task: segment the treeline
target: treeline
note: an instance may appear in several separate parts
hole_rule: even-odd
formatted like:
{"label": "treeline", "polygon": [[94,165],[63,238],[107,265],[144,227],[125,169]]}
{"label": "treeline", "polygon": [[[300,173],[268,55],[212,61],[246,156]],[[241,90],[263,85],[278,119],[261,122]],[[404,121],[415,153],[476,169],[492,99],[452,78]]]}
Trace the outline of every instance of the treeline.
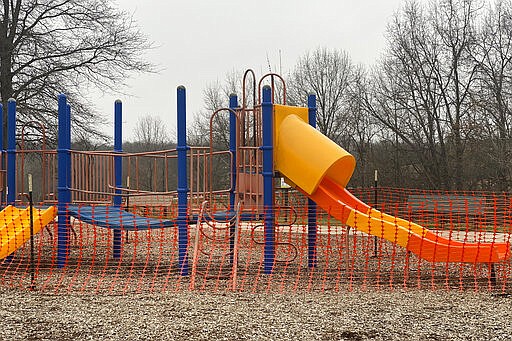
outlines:
{"label": "treeline", "polygon": [[[314,92],[317,96],[318,113],[317,126],[320,131],[352,153],[357,159],[358,165],[351,182],[351,186],[369,186],[373,184],[374,169],[378,169],[381,184],[388,186],[442,189],[481,189],[507,191],[512,187],[511,155],[512,27],[512,2],[499,0],[492,3],[474,0],[443,0],[439,1],[408,1],[392,18],[386,32],[387,47],[378,61],[372,66],[355,65],[347,53],[341,49],[318,48],[303,55],[290,73],[286,75],[288,104],[304,105],[308,92]],[[231,73],[224,84],[213,84],[205,92],[205,113],[226,105],[228,93],[241,93],[239,84],[234,82],[235,76]],[[207,114],[198,116],[190,135],[198,140],[206,136]],[[215,135],[225,138],[225,124],[216,124]]]}
{"label": "treeline", "polygon": [[449,189],[478,189],[509,190],[511,185],[510,160],[511,145],[510,140],[510,107],[512,40],[512,7],[510,1],[497,1],[492,4],[480,1],[465,0],[461,1],[443,1],[426,3],[410,2],[393,18],[388,27],[387,35],[388,47],[381,61],[366,76],[360,100],[364,115],[373,120],[374,139],[370,140],[374,162],[367,160],[384,170],[385,164],[379,165],[377,161],[384,141],[392,145],[391,152],[382,161],[389,160],[395,180],[397,185]]}

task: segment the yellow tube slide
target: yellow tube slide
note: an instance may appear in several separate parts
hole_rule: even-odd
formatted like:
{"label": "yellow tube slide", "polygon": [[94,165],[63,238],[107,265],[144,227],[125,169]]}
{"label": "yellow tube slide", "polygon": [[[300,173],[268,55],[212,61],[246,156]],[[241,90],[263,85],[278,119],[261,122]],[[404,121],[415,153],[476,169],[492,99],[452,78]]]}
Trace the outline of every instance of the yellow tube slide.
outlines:
{"label": "yellow tube slide", "polygon": [[467,243],[441,237],[417,224],[379,212],[354,197],[345,188],[355,168],[355,160],[353,156],[305,122],[307,118],[307,108],[300,108],[275,105],[274,109],[275,119],[275,169],[331,215],[343,223],[369,234],[383,238],[403,247],[424,259],[435,262],[475,262],[488,263],[501,261],[510,258],[510,243]]}
{"label": "yellow tube slide", "polygon": [[328,176],[341,186],[345,187],[349,181],[355,167],[355,158],[339,146],[295,115],[288,115],[281,123],[275,149],[275,168],[308,194],[314,193],[324,176]]}

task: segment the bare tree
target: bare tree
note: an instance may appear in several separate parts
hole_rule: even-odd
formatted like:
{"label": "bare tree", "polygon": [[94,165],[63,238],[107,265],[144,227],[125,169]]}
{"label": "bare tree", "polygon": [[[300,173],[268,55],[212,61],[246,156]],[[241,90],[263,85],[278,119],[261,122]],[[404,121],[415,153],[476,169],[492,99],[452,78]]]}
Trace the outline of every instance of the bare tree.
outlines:
{"label": "bare tree", "polygon": [[97,114],[84,96],[86,89],[93,86],[108,91],[118,91],[130,72],[144,72],[153,70],[153,66],[142,59],[143,51],[152,46],[136,26],[128,14],[113,7],[109,1],[93,0],[3,0],[0,12],[0,91],[1,101],[5,105],[10,97],[17,99],[19,119],[22,123],[33,120],[45,122],[50,129],[48,136],[54,137],[57,125],[55,108],[56,95],[62,92],[67,94],[73,109],[73,129],[99,134]]}
{"label": "bare tree", "polygon": [[350,135],[351,143],[347,146],[355,157],[358,163],[358,165],[352,178],[351,183],[364,187],[368,185],[373,178],[372,174],[372,146],[379,131],[377,122],[373,116],[368,113],[363,99],[368,90],[369,83],[366,71],[361,65],[354,72],[354,78],[349,90],[348,103],[348,107],[350,127]]}
{"label": "bare tree", "polygon": [[290,77],[288,89],[288,97],[291,104],[305,106],[308,93],[313,92],[317,97],[317,126],[320,131],[338,144],[346,146],[350,139],[350,125],[349,110],[350,86],[355,76],[355,68],[346,52],[339,50],[329,50],[325,48],[318,48],[312,52],[308,52],[300,58]]}
{"label": "bare tree", "polygon": [[475,91],[474,84],[477,68],[475,64],[470,61],[470,51],[475,47],[475,20],[481,8],[478,0],[446,0],[440,2],[433,10],[433,22],[436,33],[441,42],[440,57],[437,65],[433,65],[442,100],[442,109],[450,131],[450,143],[453,149],[453,164],[454,184],[456,189],[462,189],[464,185],[464,150],[466,146],[467,137],[472,134],[471,99],[471,94]]}
{"label": "bare tree", "polygon": [[145,151],[152,151],[161,150],[169,144],[170,140],[165,123],[159,116],[154,116],[146,115],[139,118],[137,122],[136,126],[134,130],[134,137],[137,142],[143,147]]}
{"label": "bare tree", "polygon": [[473,140],[481,140],[488,137],[490,150],[485,154],[491,157],[487,162],[495,171],[496,177],[495,182],[490,179],[492,173],[485,176],[480,176],[481,180],[491,181],[497,183],[492,187],[502,190],[508,190],[512,184],[511,164],[512,148],[511,142],[512,136],[512,115],[510,99],[512,95],[512,2],[498,0],[494,6],[489,7],[481,22],[474,49],[471,50],[471,57],[474,64],[478,67],[476,81],[478,90],[473,94],[472,98],[479,116],[475,119],[475,126],[482,130],[473,136]]}
{"label": "bare tree", "polygon": [[475,91],[476,67],[470,62],[469,53],[475,44],[474,23],[480,9],[473,0],[445,0],[437,2],[431,2],[429,8],[415,1],[407,3],[403,10],[395,16],[388,28],[388,48],[375,77],[373,92],[366,102],[368,110],[387,129],[391,130],[412,151],[417,154],[417,162],[410,165],[416,172],[423,174],[430,187],[455,188],[460,189],[464,187],[464,157],[467,140],[473,129],[473,123],[471,94]]}
{"label": "bare tree", "polygon": [[225,150],[229,149],[229,115],[227,111],[217,115],[212,122],[211,118],[214,112],[220,109],[229,107],[229,96],[232,94],[242,94],[241,88],[242,72],[234,71],[227,74],[223,83],[218,81],[208,84],[203,91],[203,95],[204,109],[195,114],[193,122],[188,132],[189,142],[193,145],[210,145],[210,132],[212,135],[214,149],[221,149]]}
{"label": "bare tree", "polygon": [[416,172],[424,174],[426,179],[431,186],[441,185],[449,179],[445,142],[445,126],[441,118],[441,101],[432,65],[436,66],[440,48],[424,9],[413,1],[407,5],[402,12],[395,16],[388,29],[388,40],[389,46],[386,54],[382,60],[376,73],[373,77],[374,81],[370,96],[366,100],[367,109],[385,128],[390,130],[416,154],[419,162],[410,164]]}
{"label": "bare tree", "polygon": [[[172,145],[165,123],[160,117],[156,116],[145,115],[138,119],[134,132],[134,136],[135,142],[128,144],[126,149],[137,152],[160,151],[170,149]],[[138,156],[136,164],[132,165],[138,169],[134,170],[138,175],[138,183],[139,189],[154,191],[162,191],[169,179],[165,179],[166,174],[165,169],[171,167],[175,167],[175,163],[172,159],[165,158],[163,154],[150,154],[147,156]]]}

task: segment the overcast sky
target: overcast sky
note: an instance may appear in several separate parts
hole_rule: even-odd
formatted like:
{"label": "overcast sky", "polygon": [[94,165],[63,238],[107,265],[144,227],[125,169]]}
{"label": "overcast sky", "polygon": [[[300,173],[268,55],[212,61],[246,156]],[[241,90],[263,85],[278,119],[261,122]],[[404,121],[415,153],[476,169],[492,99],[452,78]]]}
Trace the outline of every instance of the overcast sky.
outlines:
{"label": "overcast sky", "polygon": [[[127,81],[129,87],[123,90],[133,96],[119,96],[123,102],[124,123],[123,128],[125,142],[133,139],[133,132],[138,117],[146,115],[160,116],[165,122],[169,131],[174,131],[176,123],[176,87],[181,84],[186,86],[188,123],[192,122],[192,116],[202,109],[203,88],[217,80],[222,82],[226,74],[234,70],[254,69],[258,77],[268,71],[267,55],[273,68],[278,68],[280,55],[283,75],[292,70],[298,59],[307,51],[320,47],[343,49],[349,54],[354,62],[371,65],[378,59],[385,46],[384,34],[387,24],[404,0],[307,0],[190,0],[186,1],[166,0],[116,0],[117,6],[131,13],[141,29],[155,45],[155,49],[147,53],[147,58],[163,70],[157,74],[136,76]],[[115,96],[92,93],[98,108],[111,123]],[[110,135],[113,128],[111,124],[106,130]]]}

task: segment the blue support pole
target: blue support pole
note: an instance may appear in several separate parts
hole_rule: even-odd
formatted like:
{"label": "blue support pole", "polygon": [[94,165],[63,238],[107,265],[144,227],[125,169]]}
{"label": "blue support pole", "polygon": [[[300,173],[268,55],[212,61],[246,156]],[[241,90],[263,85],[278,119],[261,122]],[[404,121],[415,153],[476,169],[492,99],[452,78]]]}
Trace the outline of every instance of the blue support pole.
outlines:
{"label": "blue support pole", "polygon": [[[114,106],[114,153],[119,154],[114,157],[115,190],[116,195],[113,198],[113,207],[121,207],[122,201],[121,191],[123,174],[122,169],[122,156],[120,155],[123,151],[122,146],[122,104],[121,100],[116,100]],[[113,232],[113,258],[118,260],[121,256],[122,230],[116,228]]]}
{"label": "blue support pole", "polygon": [[268,274],[272,273],[275,259],[275,223],[274,200],[274,167],[273,144],[274,131],[273,126],[273,109],[271,89],[268,85],[263,87],[262,116],[262,121],[263,133],[262,131],[263,144],[261,148],[263,152],[263,192],[264,214],[264,272]]}
{"label": "blue support pole", "polygon": [[[16,101],[12,98],[8,99],[7,112],[7,132],[8,136],[7,145],[7,168],[6,201],[7,205],[14,205],[16,198]],[[3,260],[7,263],[11,262],[13,258],[13,255],[9,255]],[[3,141],[3,135],[2,138]]]}
{"label": "blue support pole", "polygon": [[[230,191],[230,210],[232,211],[234,210],[236,195],[236,185],[237,163],[237,157],[236,153],[237,147],[237,123],[236,116],[230,112],[230,118],[229,122],[230,130],[230,151],[232,155],[233,159],[232,158],[231,177],[233,182],[232,187]],[[238,107],[238,100],[236,94],[231,94],[229,97],[229,108],[236,112],[236,108]]]}
{"label": "blue support pole", "polygon": [[[230,111],[230,151],[232,155],[231,175],[232,183],[230,194],[230,214],[235,212],[236,199],[237,163],[237,121],[236,116]],[[236,236],[235,235],[236,229],[235,224],[233,221],[230,225],[230,258],[231,264],[233,261],[233,254]],[[229,108],[235,112],[238,105],[238,100],[236,94],[231,94],[229,97]]]}
{"label": "blue support pole", "polygon": [[177,87],[177,142],[178,170],[177,174],[178,180],[178,216],[177,220],[178,228],[178,264],[182,276],[187,276],[189,271],[188,256],[188,193],[189,191],[187,177],[187,150],[188,150],[186,138],[186,90],[184,86]]}
{"label": "blue support pole", "polygon": [[[68,194],[68,203],[71,203],[71,190],[70,192],[71,184],[71,156],[69,151],[66,154],[66,163],[69,167],[68,168],[68,172],[66,178],[66,186]],[[71,107],[69,103],[66,103],[67,117],[66,124],[66,131],[68,132],[67,137],[66,144],[69,146],[68,149],[69,150],[71,150]]]}
{"label": "blue support pole", "polygon": [[[308,268],[316,267],[317,263],[317,207],[316,203],[312,200],[308,198]],[[316,104],[316,98],[315,94],[308,94],[308,117],[309,123],[312,127],[316,128],[316,113],[317,109]]]}
{"label": "blue support pole", "polygon": [[8,134],[7,151],[7,204],[11,205],[15,205],[16,195],[16,102],[12,97],[8,101],[8,107],[7,132]]}
{"label": "blue support pole", "polygon": [[57,264],[59,268],[63,268],[66,264],[69,250],[69,216],[66,212],[71,199],[70,190],[71,173],[70,150],[71,139],[70,118],[70,110],[67,104],[67,100],[64,94],[58,95],[58,146],[57,150],[58,162],[58,209]]}

